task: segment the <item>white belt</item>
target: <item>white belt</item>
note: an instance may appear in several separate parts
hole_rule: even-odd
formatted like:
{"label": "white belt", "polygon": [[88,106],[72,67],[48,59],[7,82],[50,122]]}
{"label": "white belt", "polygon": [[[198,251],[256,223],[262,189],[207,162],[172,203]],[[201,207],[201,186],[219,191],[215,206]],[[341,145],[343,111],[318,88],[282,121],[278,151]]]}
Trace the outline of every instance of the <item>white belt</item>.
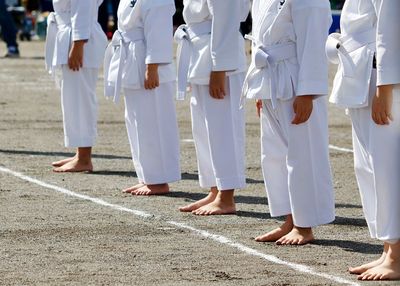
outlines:
{"label": "white belt", "polygon": [[[119,102],[122,84],[122,75],[124,68],[127,56],[129,45],[130,42],[144,41],[144,33],[143,29],[135,29],[126,32],[122,32],[118,30],[114,33],[111,43],[108,46],[106,50],[104,64],[105,96],[108,97],[113,97],[113,102],[118,103]],[[117,76],[114,89],[114,93],[110,94],[107,88],[108,84],[109,68],[112,60],[115,53],[118,55],[114,58],[118,60]]]}
{"label": "white belt", "polygon": [[329,36],[326,43],[326,53],[329,61],[335,64],[342,63],[344,76],[349,77],[353,77],[355,72],[356,67],[352,59],[349,54],[354,51],[360,48],[376,42],[376,34],[375,30],[368,30],[361,33],[350,35],[344,37],[338,33],[334,33]]}
{"label": "white belt", "polygon": [[255,39],[252,36],[246,35],[245,38],[251,40],[256,46],[254,50],[254,64],[253,68],[249,70],[246,76],[243,87],[242,91],[241,102],[241,108],[243,105],[243,101],[249,89],[248,82],[251,77],[254,76],[255,72],[262,69],[269,70],[270,72],[269,80],[270,88],[270,95],[273,108],[277,107],[276,106],[277,96],[277,81],[278,81],[276,72],[272,72],[272,68],[280,62],[297,56],[296,45],[295,43],[290,43],[280,44],[272,46],[266,47],[263,46]]}
{"label": "white belt", "polygon": [[190,45],[192,40],[197,37],[211,33],[212,25],[212,21],[207,21],[203,22],[189,25],[183,25],[179,26],[174,35],[175,40],[178,44],[177,56],[178,74],[178,84],[177,99],[181,100],[185,99],[188,82],[188,75],[191,56]]}
{"label": "white belt", "polygon": [[54,74],[54,56],[57,55],[58,45],[57,36],[58,30],[63,27],[68,28],[71,26],[71,15],[69,12],[61,13],[55,13],[53,12],[48,15],[47,22],[47,31],[45,51],[45,59],[46,69],[50,74]]}

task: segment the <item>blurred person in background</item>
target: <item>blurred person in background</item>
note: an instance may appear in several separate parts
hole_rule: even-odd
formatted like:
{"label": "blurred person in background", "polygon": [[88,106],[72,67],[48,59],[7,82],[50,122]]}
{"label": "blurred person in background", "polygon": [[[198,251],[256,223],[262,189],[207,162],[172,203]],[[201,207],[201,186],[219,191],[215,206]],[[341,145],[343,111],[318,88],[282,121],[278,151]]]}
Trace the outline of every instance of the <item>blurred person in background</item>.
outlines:
{"label": "blurred person in background", "polygon": [[7,46],[7,52],[5,56],[5,57],[10,58],[18,58],[19,56],[19,51],[17,41],[16,43],[17,30],[15,26],[14,22],[11,16],[7,10],[5,0],[0,0],[0,25],[2,33],[3,40],[6,42]]}
{"label": "blurred person in background", "polygon": [[[120,0],[105,0],[102,4],[99,9],[98,20],[103,30],[107,35],[108,36],[112,36],[112,34],[116,31],[117,27],[117,12]],[[111,31],[109,31],[109,7],[110,3],[112,7],[112,13],[114,24],[114,25]]]}

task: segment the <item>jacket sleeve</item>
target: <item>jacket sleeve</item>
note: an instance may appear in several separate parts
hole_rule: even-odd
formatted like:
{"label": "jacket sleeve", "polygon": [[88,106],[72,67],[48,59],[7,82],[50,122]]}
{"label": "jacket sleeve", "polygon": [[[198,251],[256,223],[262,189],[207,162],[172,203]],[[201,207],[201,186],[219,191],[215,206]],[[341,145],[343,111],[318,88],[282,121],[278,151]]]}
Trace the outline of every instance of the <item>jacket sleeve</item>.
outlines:
{"label": "jacket sleeve", "polygon": [[325,52],[325,45],[332,20],[329,1],[325,0],[297,0],[292,2],[292,11],[293,25],[295,30],[296,38],[297,54],[299,69],[298,80],[296,94],[297,96],[308,95],[328,95],[328,64]]}
{"label": "jacket sleeve", "polygon": [[145,64],[151,64],[156,63],[160,64],[165,63],[171,63],[173,60],[173,25],[172,18],[175,11],[174,5],[160,5],[144,11],[144,32],[146,44],[146,53]]}
{"label": "jacket sleeve", "polygon": [[90,38],[92,25],[94,20],[93,18],[98,13],[94,13],[98,7],[96,0],[71,0],[71,13],[72,35],[72,41],[84,40],[88,40]]}
{"label": "jacket sleeve", "polygon": [[240,27],[241,11],[240,12],[241,0],[206,0],[212,17],[211,45],[212,69],[214,71],[229,71],[236,70],[239,64],[238,60],[239,56],[238,52],[239,50],[239,46],[238,35]]}
{"label": "jacket sleeve", "polygon": [[378,21],[377,24],[377,50],[376,54],[377,62],[377,86],[381,85],[400,84],[400,54],[399,56],[400,48],[400,0],[378,0],[376,3],[376,9]]}

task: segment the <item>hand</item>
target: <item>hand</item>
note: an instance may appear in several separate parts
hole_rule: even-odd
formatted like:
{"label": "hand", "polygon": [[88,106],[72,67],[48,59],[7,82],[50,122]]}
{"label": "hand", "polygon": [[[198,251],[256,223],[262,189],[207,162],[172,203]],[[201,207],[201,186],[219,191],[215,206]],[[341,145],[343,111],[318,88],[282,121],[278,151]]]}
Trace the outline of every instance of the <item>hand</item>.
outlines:
{"label": "hand", "polygon": [[261,115],[261,111],[263,104],[261,99],[257,99],[256,102],[256,104],[257,114],[259,118]]}
{"label": "hand", "polygon": [[297,124],[295,125],[301,124],[305,122],[310,118],[313,108],[313,97],[315,96],[309,95],[306,95],[302,96],[297,96],[295,100],[294,99],[293,107],[295,115],[294,119],[292,120],[292,124]]}
{"label": "hand", "polygon": [[393,85],[385,85],[383,86],[379,86],[377,89],[376,95],[374,96],[372,104],[372,118],[375,123],[379,125],[389,125],[391,120],[393,122],[393,117],[391,113],[392,109],[393,95]]}
{"label": "hand", "polygon": [[83,67],[84,43],[85,45],[86,41],[84,40],[81,40],[73,42],[71,49],[69,53],[68,65],[71,70],[75,71],[79,71],[79,69]]}
{"label": "hand", "polygon": [[212,71],[210,75],[209,92],[211,97],[215,98],[216,99],[222,99],[225,97],[226,93],[226,87],[225,89],[226,83],[226,72],[224,71]]}
{"label": "hand", "polygon": [[158,64],[147,64],[146,67],[145,77],[144,86],[146,90],[150,90],[159,87],[159,79],[158,68]]}

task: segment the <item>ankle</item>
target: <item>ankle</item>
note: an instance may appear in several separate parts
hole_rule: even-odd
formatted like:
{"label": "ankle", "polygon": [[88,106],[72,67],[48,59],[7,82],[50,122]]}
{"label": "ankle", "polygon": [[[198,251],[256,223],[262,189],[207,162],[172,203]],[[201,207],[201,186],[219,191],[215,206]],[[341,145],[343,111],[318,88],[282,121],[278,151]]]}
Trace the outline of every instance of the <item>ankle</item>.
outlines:
{"label": "ankle", "polygon": [[310,227],[299,227],[294,225],[293,228],[294,229],[301,233],[307,233],[312,234],[312,228]]}
{"label": "ankle", "polygon": [[235,203],[234,198],[234,190],[226,190],[222,191],[219,191],[217,195],[217,199],[221,201],[221,202],[233,204]]}

